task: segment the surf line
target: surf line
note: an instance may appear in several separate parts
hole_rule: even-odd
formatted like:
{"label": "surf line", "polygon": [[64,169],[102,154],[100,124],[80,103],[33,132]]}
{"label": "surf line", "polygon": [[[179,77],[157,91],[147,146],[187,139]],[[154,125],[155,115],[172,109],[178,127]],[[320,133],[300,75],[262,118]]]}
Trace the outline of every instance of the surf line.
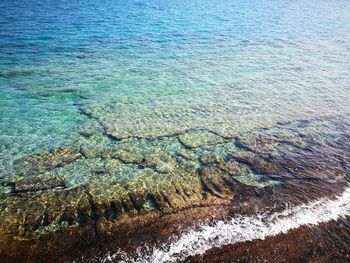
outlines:
{"label": "surf line", "polygon": [[286,233],[290,230],[298,228],[302,226],[316,226],[321,223],[339,219],[341,217],[350,216],[350,188],[348,185],[340,195],[333,198],[322,198],[312,202],[287,209],[280,212],[268,215],[264,214],[246,217],[242,216],[225,221],[219,221],[210,225],[203,225],[195,230],[189,230],[177,238],[159,247],[150,247],[139,248],[132,257],[121,251],[111,254],[105,255],[101,261],[105,263],[110,262],[158,263],[173,262],[179,262],[191,256],[204,254],[208,249],[219,247],[226,245],[266,238],[280,234]]}

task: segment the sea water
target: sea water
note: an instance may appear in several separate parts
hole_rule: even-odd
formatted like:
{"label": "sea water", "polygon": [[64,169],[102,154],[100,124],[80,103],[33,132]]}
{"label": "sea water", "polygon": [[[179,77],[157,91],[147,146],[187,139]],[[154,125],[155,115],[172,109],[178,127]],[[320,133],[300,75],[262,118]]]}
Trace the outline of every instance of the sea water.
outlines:
{"label": "sea water", "polygon": [[[279,0],[257,1],[195,0],[191,1],[165,0],[42,1],[38,0],[23,1],[1,0],[0,5],[0,179],[15,181],[21,177],[13,164],[22,157],[64,147],[83,149],[88,147],[109,149],[111,139],[121,148],[120,142],[127,141],[126,147],[133,145],[151,152],[173,153],[182,150],[176,136],[191,131],[209,130],[186,139],[195,147],[215,139],[209,137],[231,138],[261,129],[278,128],[278,124],[302,120],[317,120],[322,123],[335,119],[340,123],[350,123],[350,2],[345,0],[323,1],[289,1]],[[175,252],[156,251],[148,257],[166,256],[177,261],[173,254],[183,253],[182,257],[204,252],[208,248],[252,239],[256,236],[236,237],[236,228],[242,226],[257,232],[257,239],[284,232],[301,225],[325,222],[349,214],[349,192],[347,188],[337,200],[326,200],[290,210],[288,216],[297,217],[295,223],[282,228],[278,225],[291,219],[263,222],[254,217],[248,225],[244,218],[225,221],[181,237],[172,245]],[[79,163],[62,171],[68,188],[86,184],[92,176],[87,170],[95,165],[99,170],[103,161],[98,156]],[[112,180],[127,179],[143,174],[136,166],[120,164]],[[203,246],[188,248],[183,245],[190,235],[194,243],[203,234]],[[267,186],[242,178],[243,183],[259,187]],[[325,216],[318,221],[312,215],[304,217],[305,211]],[[233,235],[225,235],[220,228],[233,231]],[[328,208],[333,205],[338,209],[335,215]],[[171,169],[165,166],[163,172]]]}
{"label": "sea water", "polygon": [[207,127],[225,134],[235,134],[259,127],[273,125],[277,122],[301,118],[349,113],[350,85],[350,3],[346,1],[284,1],[280,0],[262,1],[142,1],[11,1],[3,0],[0,4],[0,142],[1,167],[5,166],[17,157],[42,150],[69,144],[77,137],[87,118],[80,113],[75,105],[79,105],[102,120],[111,133],[120,138],[135,136],[151,136],[169,134],[191,128]]}

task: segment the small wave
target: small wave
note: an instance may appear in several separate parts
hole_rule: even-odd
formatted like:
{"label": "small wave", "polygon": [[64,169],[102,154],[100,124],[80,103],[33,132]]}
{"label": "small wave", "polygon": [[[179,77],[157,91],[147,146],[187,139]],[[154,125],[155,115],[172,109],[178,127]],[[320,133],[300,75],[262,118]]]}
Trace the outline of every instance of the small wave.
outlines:
{"label": "small wave", "polygon": [[318,200],[307,204],[301,205],[276,213],[268,215],[264,214],[248,217],[237,217],[227,221],[219,221],[212,225],[203,225],[197,230],[191,230],[170,242],[159,247],[138,249],[135,255],[131,257],[122,251],[106,255],[101,261],[106,263],[109,262],[138,262],[142,263],[151,262],[176,262],[181,261],[190,256],[200,255],[209,249],[235,243],[267,238],[267,237],[285,233],[292,229],[307,225],[313,226],[346,216],[350,216],[350,187],[347,187],[342,194],[332,199],[324,198]]}

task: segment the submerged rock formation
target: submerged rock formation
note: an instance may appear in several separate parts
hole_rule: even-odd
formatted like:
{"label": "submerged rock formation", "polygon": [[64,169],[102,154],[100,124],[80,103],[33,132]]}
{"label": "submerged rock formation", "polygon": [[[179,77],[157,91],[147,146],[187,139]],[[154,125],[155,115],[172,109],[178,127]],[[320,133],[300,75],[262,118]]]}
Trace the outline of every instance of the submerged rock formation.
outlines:
{"label": "submerged rock formation", "polygon": [[59,167],[62,167],[80,158],[81,154],[78,152],[76,152],[69,148],[61,148],[57,149],[53,149],[49,151],[27,156],[25,156],[14,161],[13,165],[14,167],[14,171],[15,175],[28,177],[34,175],[41,174]]}
{"label": "submerged rock formation", "polygon": [[189,226],[216,218],[223,218],[237,214],[247,214],[265,210],[280,209],[287,205],[300,203],[339,192],[349,180],[350,146],[349,126],[339,128],[336,121],[305,123],[301,120],[293,123],[281,124],[274,128],[266,129],[231,138],[207,130],[199,129],[157,138],[134,138],[118,139],[99,133],[83,136],[82,141],[67,148],[56,149],[23,157],[13,162],[13,176],[0,178],[0,219],[0,257],[6,261],[42,261],[49,256],[58,256],[60,261],[70,260],[83,256],[90,256],[109,249],[115,250],[120,247],[129,252],[145,242],[159,242]]}

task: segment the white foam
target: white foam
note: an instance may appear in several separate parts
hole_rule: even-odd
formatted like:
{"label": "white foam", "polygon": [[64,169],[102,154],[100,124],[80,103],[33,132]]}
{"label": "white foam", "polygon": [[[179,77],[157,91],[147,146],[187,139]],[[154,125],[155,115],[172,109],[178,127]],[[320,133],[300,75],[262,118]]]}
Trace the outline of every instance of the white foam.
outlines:
{"label": "white foam", "polygon": [[350,189],[348,186],[341,195],[332,199],[323,198],[308,204],[298,206],[270,215],[260,215],[252,217],[242,217],[234,218],[228,221],[219,221],[212,225],[205,225],[196,230],[191,230],[169,243],[159,247],[147,249],[147,252],[139,250],[135,256],[131,258],[124,253],[120,251],[112,255],[107,255],[102,262],[113,262],[115,258],[119,258],[122,256],[124,260],[119,262],[138,262],[143,263],[150,262],[154,263],[169,262],[177,262],[183,260],[189,256],[198,255],[202,254],[209,249],[235,243],[261,239],[283,233],[287,233],[290,230],[306,225],[313,226],[346,216],[350,216]]}

